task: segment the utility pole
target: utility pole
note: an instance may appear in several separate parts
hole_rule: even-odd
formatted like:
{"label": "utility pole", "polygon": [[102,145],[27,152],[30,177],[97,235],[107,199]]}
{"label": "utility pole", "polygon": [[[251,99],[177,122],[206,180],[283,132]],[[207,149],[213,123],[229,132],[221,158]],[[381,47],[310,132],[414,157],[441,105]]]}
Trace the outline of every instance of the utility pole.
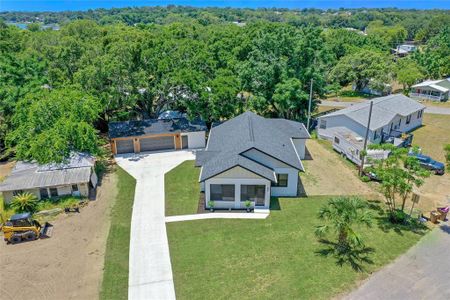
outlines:
{"label": "utility pole", "polygon": [[361,177],[363,173],[363,170],[365,159],[367,148],[367,143],[370,129],[371,117],[372,117],[373,101],[370,101],[370,106],[369,110],[368,121],[365,136],[364,144],[363,148],[363,152],[361,155],[361,164],[359,170],[359,176]]}
{"label": "utility pole", "polygon": [[311,110],[312,101],[313,85],[313,79],[311,79],[310,87],[310,91],[308,107],[308,111],[307,126],[307,130],[309,133],[310,126]]}

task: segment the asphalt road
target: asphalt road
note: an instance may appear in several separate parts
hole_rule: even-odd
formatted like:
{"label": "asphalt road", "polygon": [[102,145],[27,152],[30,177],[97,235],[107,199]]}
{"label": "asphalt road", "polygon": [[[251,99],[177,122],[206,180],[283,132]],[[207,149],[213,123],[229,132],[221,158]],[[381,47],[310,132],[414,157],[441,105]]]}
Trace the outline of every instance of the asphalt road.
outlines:
{"label": "asphalt road", "polygon": [[343,299],[349,300],[402,300],[406,299],[410,300],[421,299],[450,299],[450,261],[449,257],[450,241],[450,226],[445,224],[440,227],[435,229],[421,240],[417,245],[410,249],[407,253],[385,268],[371,276],[364,284]]}

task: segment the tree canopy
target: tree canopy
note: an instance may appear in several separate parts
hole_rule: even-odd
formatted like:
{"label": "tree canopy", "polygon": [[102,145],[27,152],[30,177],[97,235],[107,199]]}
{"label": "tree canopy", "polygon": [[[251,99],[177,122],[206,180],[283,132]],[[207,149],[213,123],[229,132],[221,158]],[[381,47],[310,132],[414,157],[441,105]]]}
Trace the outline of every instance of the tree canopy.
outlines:
{"label": "tree canopy", "polygon": [[[1,12],[0,17],[9,22],[35,22],[37,17],[43,24],[58,23],[61,30],[52,30],[31,24],[23,30],[0,21],[0,159],[15,154],[18,159],[34,159],[42,162],[62,160],[72,150],[97,153],[100,145],[99,133],[107,133],[108,122],[156,117],[162,110],[171,109],[186,112],[190,118],[200,117],[209,122],[229,119],[248,109],[266,117],[283,117],[299,121],[306,121],[310,84],[313,79],[313,99],[320,99],[330,90],[336,91],[343,86],[354,83],[359,89],[368,86],[374,88],[386,86],[395,77],[407,87],[423,77],[440,78],[449,74],[449,22],[436,27],[431,21],[445,21],[448,17],[441,11],[354,10],[338,10],[334,11],[266,9],[257,10],[218,8],[169,7],[131,8],[77,12],[39,12],[35,13]],[[418,36],[424,45],[411,57],[395,62],[389,50],[395,43]],[[423,30],[417,27],[412,20],[420,20],[423,24]]]}

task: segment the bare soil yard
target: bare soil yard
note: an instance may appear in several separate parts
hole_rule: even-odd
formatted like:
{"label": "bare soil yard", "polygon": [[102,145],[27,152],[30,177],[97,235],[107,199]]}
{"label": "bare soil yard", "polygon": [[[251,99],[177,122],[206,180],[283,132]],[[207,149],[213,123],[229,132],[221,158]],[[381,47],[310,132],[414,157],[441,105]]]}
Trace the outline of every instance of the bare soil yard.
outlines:
{"label": "bare soil yard", "polygon": [[307,196],[318,195],[359,195],[379,198],[378,194],[372,186],[362,182],[357,176],[356,167],[340,158],[338,154],[329,149],[324,145],[325,141],[320,141],[312,139],[307,141],[306,145],[312,159],[304,160],[303,162],[306,172],[300,174],[301,179]]}
{"label": "bare soil yard", "polygon": [[14,163],[12,162],[0,162],[0,182],[3,181],[4,178],[9,175],[11,171],[14,166]]}
{"label": "bare soil yard", "polygon": [[0,240],[0,255],[1,277],[0,286],[2,293],[1,299],[98,299],[102,279],[105,247],[109,226],[110,209],[116,196],[116,173],[110,173],[104,177],[97,191],[97,200],[90,202],[88,206],[81,210],[81,214],[61,215],[51,222],[54,226],[53,235],[50,239],[45,239],[14,245],[8,245]]}
{"label": "bare soil yard", "polygon": [[[429,155],[436,160],[443,162],[445,162],[444,151],[443,149],[445,144],[450,144],[450,115],[424,114],[424,118],[423,122],[424,126],[414,131],[414,137],[413,144],[421,147],[424,154]],[[425,214],[439,206],[449,205],[447,198],[450,197],[450,175],[448,170],[445,175],[441,176],[431,175],[430,178],[425,179],[425,184],[419,188],[419,194],[422,196],[418,207],[423,210]]]}

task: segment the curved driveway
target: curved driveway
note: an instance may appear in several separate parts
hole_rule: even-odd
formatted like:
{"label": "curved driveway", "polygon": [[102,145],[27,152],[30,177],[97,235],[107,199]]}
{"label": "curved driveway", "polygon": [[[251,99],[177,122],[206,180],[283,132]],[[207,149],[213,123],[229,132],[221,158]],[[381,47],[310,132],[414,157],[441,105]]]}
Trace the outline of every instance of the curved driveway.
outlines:
{"label": "curved driveway", "polygon": [[168,152],[159,152],[146,154],[117,156],[116,163],[136,179],[136,188],[132,216],[129,261],[129,278],[128,299],[132,300],[141,299],[156,299],[160,300],[175,299],[175,294],[168,242],[165,223],[164,182],[164,174],[184,161],[196,159],[192,151],[172,151]]}

